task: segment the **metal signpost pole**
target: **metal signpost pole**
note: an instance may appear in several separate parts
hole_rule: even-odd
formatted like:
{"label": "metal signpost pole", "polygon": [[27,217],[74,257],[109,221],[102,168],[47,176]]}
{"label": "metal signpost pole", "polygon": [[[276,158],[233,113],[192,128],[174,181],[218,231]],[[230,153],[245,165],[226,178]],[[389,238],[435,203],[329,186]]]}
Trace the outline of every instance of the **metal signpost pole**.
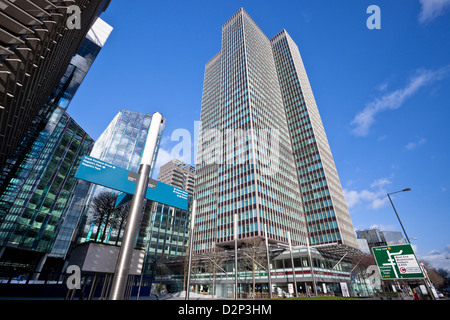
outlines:
{"label": "metal signpost pole", "polygon": [[269,294],[269,298],[272,298],[272,287],[271,274],[270,261],[269,250],[268,239],[267,226],[266,224],[264,225],[265,239],[266,252],[267,268],[268,281],[269,289],[268,287]]}
{"label": "metal signpost pole", "polygon": [[238,267],[237,248],[238,228],[238,219],[237,214],[234,214],[234,234],[235,254],[235,300],[239,299],[238,298]]}
{"label": "metal signpost pole", "polygon": [[308,236],[306,237],[307,243],[307,248],[309,260],[311,272],[312,280],[314,295],[315,296],[317,296],[317,290],[315,278],[314,273],[313,264],[313,260],[311,254],[309,240]]}
{"label": "metal signpost pole", "polygon": [[[390,196],[391,195],[396,193],[409,191],[412,189],[408,188],[405,188],[405,189],[387,194],[388,197],[396,215],[399,222],[407,240],[407,243],[410,244],[412,244],[411,243],[403,225],[401,220],[399,216],[392,200]],[[426,280],[426,276],[423,280],[426,287],[432,300],[435,300],[435,298],[431,289],[429,285]]]}
{"label": "metal signpost pole", "polygon": [[135,192],[133,196],[126,226],[117,262],[110,294],[110,300],[119,300],[123,299],[133,254],[139,222],[140,214],[142,210],[145,194],[147,189],[149,176],[153,159],[157,144],[157,140],[162,120],[162,116],[158,111],[153,115],[141,161],[137,183]]}
{"label": "metal signpost pole", "polygon": [[186,292],[185,296],[185,300],[189,300],[190,286],[190,280],[192,264],[193,241],[193,234],[195,221],[196,207],[196,200],[193,200],[191,218],[190,234],[189,253],[188,267],[187,278]]}

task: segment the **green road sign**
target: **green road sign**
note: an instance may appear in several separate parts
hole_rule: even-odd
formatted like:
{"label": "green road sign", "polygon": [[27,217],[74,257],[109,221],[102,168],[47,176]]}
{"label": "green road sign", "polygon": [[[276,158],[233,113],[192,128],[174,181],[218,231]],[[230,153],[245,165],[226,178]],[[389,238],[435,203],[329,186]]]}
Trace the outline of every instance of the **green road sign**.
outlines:
{"label": "green road sign", "polygon": [[382,279],[420,279],[424,278],[424,275],[412,248],[411,244],[405,244],[401,245],[395,245],[379,247],[373,247],[372,250],[378,266]]}

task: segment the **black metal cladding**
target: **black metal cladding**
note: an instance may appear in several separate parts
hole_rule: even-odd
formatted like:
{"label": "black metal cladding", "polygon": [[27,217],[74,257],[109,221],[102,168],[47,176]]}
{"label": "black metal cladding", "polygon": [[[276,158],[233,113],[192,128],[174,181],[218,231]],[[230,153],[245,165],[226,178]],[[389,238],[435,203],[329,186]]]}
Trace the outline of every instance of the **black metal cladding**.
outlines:
{"label": "black metal cladding", "polygon": [[[0,169],[6,164],[16,148],[20,146],[26,134],[36,117],[43,117],[48,110],[42,109],[47,99],[59,82],[67,68],[73,55],[77,52],[88,31],[100,13],[108,7],[110,0],[75,0],[67,1],[45,0],[24,0],[20,1],[0,0]],[[71,5],[77,5],[81,10],[81,29],[70,29],[66,26],[69,15],[66,8]]]}

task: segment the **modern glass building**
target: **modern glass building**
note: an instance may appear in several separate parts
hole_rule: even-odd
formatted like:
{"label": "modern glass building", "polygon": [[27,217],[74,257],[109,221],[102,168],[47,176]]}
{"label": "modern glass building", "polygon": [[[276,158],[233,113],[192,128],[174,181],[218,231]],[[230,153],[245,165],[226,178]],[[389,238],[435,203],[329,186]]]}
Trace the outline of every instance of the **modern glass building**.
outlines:
{"label": "modern glass building", "polygon": [[[92,150],[90,156],[130,171],[138,172],[140,161],[145,144],[152,117],[152,115],[121,109],[105,130],[96,141]],[[94,212],[90,205],[93,198],[103,191],[109,191],[119,194],[118,191],[94,184],[90,184],[88,193],[85,196],[85,186],[80,186],[81,190],[77,190],[74,196],[75,199],[80,199],[81,203],[78,201],[74,201],[69,209],[68,214],[81,218],[85,222],[81,223],[79,233],[77,237],[77,243],[88,241],[95,241],[99,240],[101,235],[96,232],[98,227],[94,218]],[[116,228],[110,228],[105,239],[109,240],[118,236]],[[162,133],[164,129],[164,123],[161,127],[158,142],[158,149]],[[94,239],[94,235],[98,235],[98,239]]]}
{"label": "modern glass building", "polygon": [[297,47],[285,30],[270,40],[241,7],[222,27],[222,49],[206,65],[205,69],[197,166],[196,198],[197,202],[196,225],[194,236],[194,250],[201,252],[211,251],[216,246],[224,246],[234,243],[234,214],[238,216],[238,242],[254,237],[267,237],[271,243],[288,243],[287,233],[290,233],[293,245],[320,244],[334,243],[347,245],[354,248],[358,246],[331,152],[309,82]]}
{"label": "modern glass building", "polygon": [[[78,183],[74,176],[83,155],[89,154],[93,145],[93,140],[86,133],[66,112],[67,108],[108,37],[112,29],[107,23],[98,18],[83,41],[79,51],[73,57],[66,71],[43,107],[45,111],[35,118],[20,146],[14,152],[0,172],[0,221],[3,231],[0,236],[1,245],[8,246],[8,252],[13,247],[29,251],[19,253],[27,258],[21,259],[26,261],[27,269],[32,269],[32,265],[37,265],[36,261],[41,261],[40,266],[44,265],[60,231],[64,229],[69,220],[66,220],[66,206],[71,200],[72,193]],[[35,219],[42,220],[41,216],[51,220],[51,224],[43,224],[41,231],[35,229],[37,224]],[[14,256],[19,254],[17,249],[9,258],[0,254],[0,261],[6,258],[10,262],[14,260]],[[56,184],[55,178],[64,179]],[[25,220],[24,216],[35,217]],[[29,204],[34,203],[37,205],[33,207]]]}
{"label": "modern glass building", "polygon": [[[135,248],[145,251],[144,273],[146,277],[151,276],[155,270],[155,266],[159,261],[159,257],[164,256],[174,257],[184,255],[187,249],[190,223],[190,204],[188,210],[184,210],[145,199],[145,203],[142,213]],[[110,220],[99,223],[95,219],[95,213],[91,205],[93,199],[103,191],[108,191],[117,194],[121,192],[80,180],[78,187],[74,194],[73,200],[68,210],[66,220],[70,222],[70,226],[55,244],[51,256],[67,259],[73,247],[89,242],[101,242],[111,245],[121,245],[124,228],[126,221],[126,216],[120,216],[117,209],[111,216]],[[90,156],[134,172],[138,172],[141,158],[151,121],[152,115],[121,109],[95,143]],[[161,126],[157,146],[158,151],[166,119]],[[157,157],[155,156],[152,168],[154,167]],[[97,232],[100,227],[101,231]]]}
{"label": "modern glass building", "polygon": [[380,246],[392,245],[401,244],[405,244],[406,242],[401,232],[395,231],[381,231],[377,228],[370,228],[372,229],[358,230],[356,232],[357,238],[366,240],[369,248]]}
{"label": "modern glass building", "polygon": [[80,49],[72,58],[70,63],[57,86],[54,89],[43,106],[42,111],[39,115],[35,117],[32,123],[27,129],[27,133],[19,146],[14,151],[0,171],[0,194],[8,187],[9,181],[17,176],[17,170],[23,170],[23,161],[34,161],[40,151],[40,147],[48,137],[55,125],[67,109],[70,103],[100,51],[104,45],[113,28],[98,17],[82,43]]}
{"label": "modern glass building", "polygon": [[[111,0],[85,0],[63,1],[51,0],[47,1],[2,1],[1,8],[0,31],[1,35],[0,46],[0,168],[4,166],[15,151],[22,143],[37,117],[49,112],[44,105],[66,71],[73,57],[79,50],[86,35],[96,20],[108,7]],[[70,15],[67,10],[69,5],[77,5],[83,12],[79,28],[67,28],[67,22]]]}
{"label": "modern glass building", "polygon": [[65,112],[56,123],[49,122],[49,126],[55,126],[48,138],[44,141],[40,140],[43,144],[34,161],[23,161],[24,170],[18,172],[17,178],[11,180],[8,187],[0,197],[0,209],[2,214],[0,219],[0,244],[2,252],[0,263],[2,271],[16,271],[28,272],[35,271],[38,265],[43,266],[46,261],[47,254],[51,250],[60,227],[65,217],[65,209],[78,180],[74,177],[83,156],[89,153],[93,145],[93,139]]}
{"label": "modern glass building", "polygon": [[138,239],[137,246],[146,250],[146,255],[143,272],[147,276],[155,276],[156,269],[161,257],[178,258],[186,256],[189,241],[190,217],[192,202],[192,198],[190,196],[189,201],[188,210],[184,210],[153,201],[149,203],[146,209],[149,211],[151,218],[146,228],[140,231],[141,236]]}

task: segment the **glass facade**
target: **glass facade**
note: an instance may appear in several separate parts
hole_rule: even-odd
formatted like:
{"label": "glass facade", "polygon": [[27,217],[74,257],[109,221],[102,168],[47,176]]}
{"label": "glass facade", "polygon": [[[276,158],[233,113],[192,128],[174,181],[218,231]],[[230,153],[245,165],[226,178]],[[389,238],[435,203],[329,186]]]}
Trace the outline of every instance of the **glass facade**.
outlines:
{"label": "glass facade", "polygon": [[113,28],[98,18],[93,25],[81,45],[79,50],[72,58],[65,72],[44,105],[40,114],[34,120],[21,144],[7,161],[7,165],[3,167],[0,176],[0,245],[47,253],[51,250],[60,231],[65,229],[67,204],[72,200],[72,194],[78,183],[74,176],[83,155],[89,154],[94,144],[93,140],[66,112],[68,106]]}
{"label": "glass facade", "polygon": [[26,176],[24,171],[31,167],[30,163],[34,161],[42,150],[43,146],[51,134],[59,120],[67,109],[70,102],[76,93],[87,73],[95,60],[110,33],[112,28],[102,20],[98,18],[90,30],[83,42],[79,50],[73,57],[68,67],[60,80],[59,84],[55,87],[52,93],[48,98],[41,111],[28,128],[25,137],[19,146],[8,159],[6,164],[0,172],[0,195],[7,188],[13,188],[15,185],[10,183],[11,179],[21,179],[20,176]]}
{"label": "glass facade", "polygon": [[144,266],[144,274],[148,275],[153,273],[159,256],[178,257],[186,255],[189,239],[190,217],[192,199],[190,196],[188,210],[184,210],[172,207],[156,202],[148,202],[145,210],[150,212],[150,220],[146,228],[141,228],[136,247],[144,249],[147,251]]}
{"label": "glass facade", "polygon": [[370,229],[362,230],[357,230],[356,233],[358,239],[362,239],[366,240],[369,248],[381,246],[401,244],[405,244],[406,242],[401,232],[393,231],[381,231],[377,228]]}
{"label": "glass facade", "polygon": [[49,252],[54,242],[55,237],[64,218],[64,211],[78,180],[74,176],[83,155],[88,154],[93,146],[93,140],[86,133],[68,114],[64,113],[56,124],[54,129],[33,161],[23,163],[24,170],[19,172],[17,178],[11,179],[10,186],[0,197],[0,204],[2,213],[0,228],[0,245],[11,246],[42,252]]}
{"label": "glass facade", "polygon": [[[2,1],[0,25],[1,32],[0,63],[0,168],[13,164],[10,160],[17,148],[22,148],[27,137],[30,138],[30,130],[36,130],[37,120],[48,115],[52,112],[45,104],[66,71],[70,63],[96,19],[107,9],[111,0],[40,1]],[[83,10],[83,17],[78,28],[67,28],[68,16],[66,12],[70,5],[76,5]]]}

